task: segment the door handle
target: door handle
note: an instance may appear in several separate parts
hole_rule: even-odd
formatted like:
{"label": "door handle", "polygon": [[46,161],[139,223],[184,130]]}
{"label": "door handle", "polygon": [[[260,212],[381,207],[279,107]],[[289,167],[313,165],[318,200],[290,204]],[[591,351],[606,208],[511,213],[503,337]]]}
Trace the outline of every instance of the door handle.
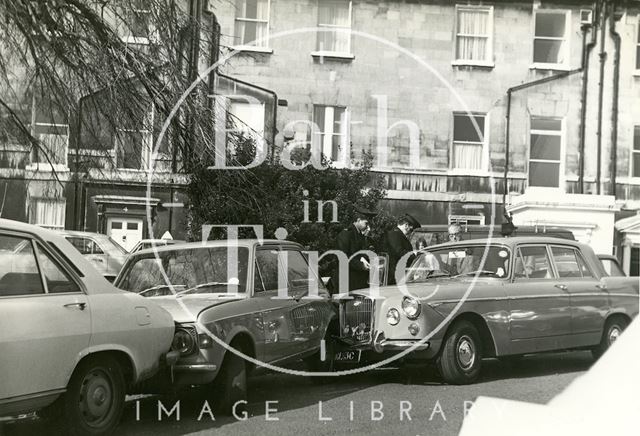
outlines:
{"label": "door handle", "polygon": [[80,310],[84,310],[86,306],[86,303],[82,302],[78,302],[74,303],[69,303],[64,305],[65,308],[76,308]]}
{"label": "door handle", "polygon": [[595,286],[597,287],[596,288],[603,291],[607,290],[607,286],[604,284],[599,284]]}
{"label": "door handle", "polygon": [[566,291],[568,289],[566,285],[562,284],[558,284],[554,285],[555,287],[564,291]]}

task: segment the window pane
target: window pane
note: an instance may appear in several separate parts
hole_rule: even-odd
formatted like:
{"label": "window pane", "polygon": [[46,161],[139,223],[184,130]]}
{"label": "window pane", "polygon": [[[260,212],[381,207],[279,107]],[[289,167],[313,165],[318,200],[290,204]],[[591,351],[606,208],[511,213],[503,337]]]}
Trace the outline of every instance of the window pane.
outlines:
{"label": "window pane", "polygon": [[59,266],[55,260],[50,257],[48,253],[47,254],[38,243],[38,259],[47,283],[47,288],[49,293],[57,293],[80,292],[79,288],[77,285],[63,269]]}
{"label": "window pane", "polygon": [[560,163],[552,163],[530,162],[529,169],[529,186],[548,187],[559,187],[559,171]]}
{"label": "window pane", "polygon": [[350,51],[349,47],[350,33],[338,30],[333,31],[318,31],[318,40],[317,51],[325,51],[343,53],[349,53]]}
{"label": "window pane", "polygon": [[561,140],[561,136],[551,135],[531,134],[531,148],[530,159],[555,160],[560,160]]}
{"label": "window pane", "polygon": [[333,133],[344,133],[346,126],[343,124],[346,122],[345,107],[334,107],[334,122]]}
{"label": "window pane", "polygon": [[138,228],[138,223],[136,222],[128,222],[127,225],[127,230],[137,230]]}
{"label": "window pane", "polygon": [[314,109],[313,121],[316,127],[318,132],[322,132],[324,131],[325,119],[325,106],[320,106],[316,105],[315,104]]}
{"label": "window pane", "polygon": [[[454,141],[477,142],[483,142],[484,130],[484,123],[485,117],[481,115],[479,116],[470,116],[466,114],[454,114]],[[474,119],[476,124],[474,126]]]}
{"label": "window pane", "polygon": [[489,60],[487,51],[488,43],[488,39],[481,37],[458,36],[457,39],[456,51],[457,55],[457,59],[462,60],[491,61]]}
{"label": "window pane", "polygon": [[299,251],[285,251],[288,260],[288,269],[287,274],[290,285],[294,288],[308,288],[309,282],[309,270],[307,262]]}
{"label": "window pane", "polygon": [[640,126],[634,126],[634,130],[633,145],[634,150],[636,150],[640,151]]}
{"label": "window pane", "polygon": [[111,224],[111,228],[114,229],[122,229],[122,222],[114,221]]}
{"label": "window pane", "polygon": [[482,145],[454,143],[453,158],[454,158],[453,167],[460,169],[482,169],[482,151],[483,147]]}
{"label": "window pane", "polygon": [[324,0],[319,3],[319,11],[318,22],[319,24],[340,26],[345,27],[350,27],[349,16],[349,1],[345,0],[341,1],[335,1]]}
{"label": "window pane", "polygon": [[31,241],[27,239],[10,236],[0,235],[0,296],[26,295],[33,294],[40,294],[44,293],[44,289],[36,262]]}
{"label": "window pane", "polygon": [[590,278],[594,277],[590,269],[580,254],[576,254],[579,266],[583,277],[587,277]]}
{"label": "window pane", "polygon": [[521,247],[521,253],[523,261],[524,273],[529,278],[553,278],[553,274],[550,265],[545,246],[538,246],[536,247]]}
{"label": "window pane", "polygon": [[540,37],[564,37],[565,33],[566,17],[565,13],[536,13],[535,36]]}
{"label": "window pane", "polygon": [[256,254],[256,259],[263,281],[265,290],[278,290],[278,258],[279,258],[277,250],[259,250]]}
{"label": "window pane", "polygon": [[563,63],[564,59],[561,57],[563,42],[561,41],[536,39],[534,42],[534,57],[533,61],[537,63],[551,63],[558,64]]}
{"label": "window pane", "polygon": [[489,24],[489,12],[486,10],[458,10],[458,34],[473,35],[477,36],[482,35],[488,36]]}
{"label": "window pane", "polygon": [[569,248],[552,247],[552,252],[559,277],[571,277],[575,278],[582,277],[582,273],[577,261],[574,250]]}
{"label": "window pane", "polygon": [[264,292],[265,290],[260,273],[257,262],[255,263],[254,272],[254,293]]}
{"label": "window pane", "polygon": [[89,254],[90,252],[89,248],[88,248],[84,238],[71,238],[67,237],[66,239],[82,254]]}
{"label": "window pane", "polygon": [[632,175],[634,177],[640,177],[640,152],[635,152],[631,154],[633,154]]}
{"label": "window pane", "polygon": [[[638,45],[636,49],[636,69],[639,70],[640,70],[640,45]],[[639,30],[638,34],[639,32],[639,36],[640,35],[640,31]]]}
{"label": "window pane", "polygon": [[560,132],[562,128],[562,120],[557,119],[543,118],[531,118],[531,130],[545,130],[556,131]]}

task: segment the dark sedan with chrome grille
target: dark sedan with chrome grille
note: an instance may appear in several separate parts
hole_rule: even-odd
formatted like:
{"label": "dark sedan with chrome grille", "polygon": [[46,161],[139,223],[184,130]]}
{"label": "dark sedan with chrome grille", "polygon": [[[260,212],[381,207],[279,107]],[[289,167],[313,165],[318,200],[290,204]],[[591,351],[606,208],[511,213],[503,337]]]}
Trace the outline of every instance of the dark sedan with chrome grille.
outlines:
{"label": "dark sedan with chrome grille", "polygon": [[[116,281],[116,287],[151,298],[173,314],[177,326],[172,349],[181,351],[181,358],[173,369],[174,387],[211,384],[211,399],[222,411],[230,411],[233,405],[246,399],[248,371],[259,362],[276,365],[303,358],[323,370],[322,366],[331,359],[319,359],[322,340],[337,333],[338,324],[336,311],[324,286],[310,270],[300,245],[284,241],[271,241],[241,240],[234,243],[219,241],[173,245],[135,252],[127,261]],[[307,295],[314,289],[318,290],[318,296]]]}
{"label": "dark sedan with chrome grille", "polygon": [[[467,241],[438,245],[420,252],[400,285],[382,287],[378,290],[362,290],[352,293],[353,299],[340,302],[340,339],[353,358],[356,351],[371,360],[379,360],[402,353],[404,358],[434,360],[446,382],[457,384],[471,383],[479,376],[483,357],[512,358],[526,354],[567,349],[590,349],[596,357],[603,353],[638,313],[638,279],[608,276],[598,258],[588,245],[564,239],[544,237],[515,237]],[[338,360],[347,353],[343,351],[336,355]]]}

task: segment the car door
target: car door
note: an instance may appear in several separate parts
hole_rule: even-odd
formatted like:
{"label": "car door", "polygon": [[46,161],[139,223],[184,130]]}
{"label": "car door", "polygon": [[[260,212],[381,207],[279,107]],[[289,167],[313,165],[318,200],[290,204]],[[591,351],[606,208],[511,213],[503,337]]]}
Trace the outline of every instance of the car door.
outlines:
{"label": "car door", "polygon": [[286,270],[282,267],[285,261],[284,254],[277,245],[266,245],[256,249],[254,292],[254,298],[258,300],[261,310],[264,333],[264,359],[267,363],[284,359],[295,354],[294,332],[291,312],[296,305],[296,301],[290,296]]}
{"label": "car door", "polygon": [[[89,345],[91,330],[91,315],[87,297],[82,290],[81,282],[63,263],[57,255],[53,255],[45,246],[27,236],[3,231],[0,235],[0,331],[0,398],[7,398],[38,394],[55,394],[65,388],[79,355]],[[20,246],[18,253],[11,250]]]}
{"label": "car door", "polygon": [[573,247],[554,245],[551,249],[555,266],[558,273],[560,284],[570,294],[571,308],[571,328],[573,337],[571,346],[591,345],[598,342],[604,325],[604,319],[607,312],[609,301],[608,293],[600,287],[600,283],[585,261],[581,253]]}
{"label": "car door", "polygon": [[506,287],[509,301],[509,318],[512,353],[523,353],[556,349],[561,348],[571,332],[571,310],[569,293],[560,287],[550,260],[550,254],[546,244],[529,244],[520,246],[516,249],[512,282]]}

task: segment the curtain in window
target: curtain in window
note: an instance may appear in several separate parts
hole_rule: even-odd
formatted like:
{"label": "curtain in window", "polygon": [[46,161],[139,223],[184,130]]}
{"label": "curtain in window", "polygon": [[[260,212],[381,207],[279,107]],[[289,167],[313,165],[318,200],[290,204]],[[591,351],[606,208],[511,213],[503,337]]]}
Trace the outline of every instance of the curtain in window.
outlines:
{"label": "curtain in window", "polygon": [[474,60],[483,61],[487,60],[488,28],[488,12],[482,11],[460,10],[458,14],[457,58],[464,60]]}
{"label": "curtain in window", "polygon": [[332,2],[321,2],[319,9],[319,17],[318,22],[320,27],[326,27],[336,29],[336,31],[319,32],[318,37],[318,50],[323,51],[346,53],[350,53],[350,33],[338,29],[350,29],[351,25],[349,17],[349,1]]}
{"label": "curtain in window", "polygon": [[65,200],[41,198],[37,198],[32,200],[31,204],[30,223],[38,225],[43,227],[55,229],[64,229],[65,217],[65,208],[66,204]]}
{"label": "curtain in window", "polygon": [[246,45],[256,41],[255,45],[267,48],[268,44],[267,38],[268,34],[269,6],[268,0],[238,0],[238,3],[235,34],[239,44]]}
{"label": "curtain in window", "polygon": [[460,169],[482,169],[482,151],[483,147],[482,144],[474,144],[454,143],[453,164],[453,168]]}

